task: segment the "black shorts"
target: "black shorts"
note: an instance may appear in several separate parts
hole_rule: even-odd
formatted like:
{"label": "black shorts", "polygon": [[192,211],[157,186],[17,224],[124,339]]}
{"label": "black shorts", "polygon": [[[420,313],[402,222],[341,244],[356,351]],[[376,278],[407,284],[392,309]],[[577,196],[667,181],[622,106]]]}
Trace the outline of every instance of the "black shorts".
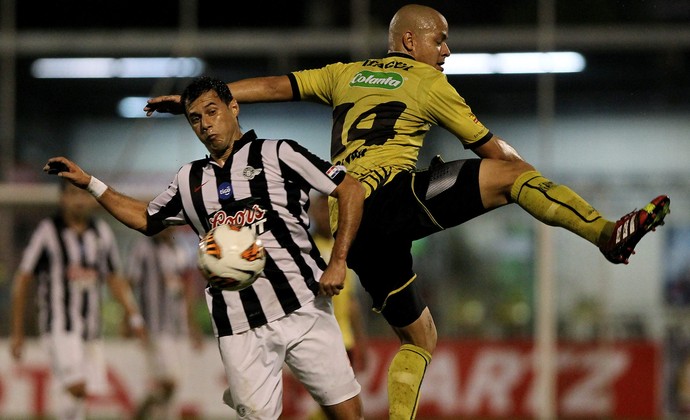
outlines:
{"label": "black shorts", "polygon": [[[348,264],[357,273],[364,288],[372,297],[374,309],[382,312],[392,326],[405,326],[418,318],[425,306],[419,295],[413,303],[410,298],[400,299],[388,299],[393,295],[397,294],[411,284],[415,278],[411,250],[412,241],[460,224],[486,212],[481,201],[478,178],[481,159],[471,159],[444,163],[425,170],[399,173],[389,182],[372,193],[365,201],[363,218],[356,238],[349,252]],[[418,295],[416,288],[411,288],[414,292],[400,295]],[[387,308],[395,302],[394,308]]]}

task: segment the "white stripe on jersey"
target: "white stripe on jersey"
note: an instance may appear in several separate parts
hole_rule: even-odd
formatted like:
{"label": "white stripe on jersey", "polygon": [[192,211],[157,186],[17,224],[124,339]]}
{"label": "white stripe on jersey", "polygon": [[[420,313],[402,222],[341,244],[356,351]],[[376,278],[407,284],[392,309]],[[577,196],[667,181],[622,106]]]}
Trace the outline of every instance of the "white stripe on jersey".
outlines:
{"label": "white stripe on jersey", "polygon": [[[256,139],[254,132],[250,131],[234,144],[235,150],[222,169],[208,158],[188,163],[181,168],[168,188],[148,204],[149,217],[167,222],[184,219],[191,225],[201,238],[214,223],[230,223],[254,217],[264,217],[251,223],[259,233],[268,255],[266,270],[253,286],[240,292],[230,292],[207,288],[207,302],[212,316],[214,330],[217,336],[236,334],[282,317],[314,299],[322,272],[319,266],[323,260],[312,257],[315,247],[308,233],[309,220],[306,208],[311,188],[329,195],[343,178],[342,171],[290,140],[272,140]],[[237,207],[241,203],[252,209],[258,207],[257,211],[240,211]],[[228,199],[221,199],[220,188],[225,195],[230,190]],[[257,200],[255,205],[242,200]]]}
{"label": "white stripe on jersey", "polygon": [[101,295],[100,290],[105,276],[113,272],[113,268],[119,265],[119,257],[112,232],[105,222],[98,220],[83,233],[79,235],[67,227],[58,219],[48,218],[40,222],[23,254],[19,269],[35,276],[38,288],[39,330],[43,333],[62,331],[77,331],[87,340],[101,336]]}

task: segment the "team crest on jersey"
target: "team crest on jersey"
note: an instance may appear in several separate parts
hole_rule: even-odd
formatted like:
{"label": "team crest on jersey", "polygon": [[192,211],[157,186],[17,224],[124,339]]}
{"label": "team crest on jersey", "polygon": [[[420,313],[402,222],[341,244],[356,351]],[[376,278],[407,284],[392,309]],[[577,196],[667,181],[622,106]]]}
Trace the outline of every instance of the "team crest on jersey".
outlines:
{"label": "team crest on jersey", "polygon": [[349,85],[353,87],[376,88],[381,88],[390,90],[400,88],[404,81],[403,77],[400,74],[392,72],[376,72],[364,70],[357,73],[350,81]]}
{"label": "team crest on jersey", "polygon": [[246,179],[251,180],[261,173],[263,169],[259,168],[260,169],[253,168],[252,166],[248,166],[243,169],[242,174]]}
{"label": "team crest on jersey", "polygon": [[230,183],[228,182],[223,182],[218,188],[219,199],[222,200],[226,200],[232,197],[233,193],[232,187]]}

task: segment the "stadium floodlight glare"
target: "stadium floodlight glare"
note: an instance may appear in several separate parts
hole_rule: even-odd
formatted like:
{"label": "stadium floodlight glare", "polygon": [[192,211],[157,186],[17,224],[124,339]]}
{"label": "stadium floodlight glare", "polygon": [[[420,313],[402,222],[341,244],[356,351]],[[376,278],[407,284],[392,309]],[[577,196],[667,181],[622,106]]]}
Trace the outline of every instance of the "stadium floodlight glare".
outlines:
{"label": "stadium floodlight glare", "polygon": [[548,73],[571,73],[584,71],[586,64],[586,60],[582,54],[575,52],[523,52],[521,53],[498,53],[494,54],[482,53],[453,54],[445,59],[444,73],[451,75],[464,74],[525,74]]}
{"label": "stadium floodlight glare", "polygon": [[[143,109],[149,97],[125,97],[118,102],[117,108],[117,112],[120,117],[127,118],[146,118],[146,115]],[[161,117],[170,117],[174,116],[173,114],[165,113],[155,113],[154,115]]]}
{"label": "stadium floodlight glare", "polygon": [[153,78],[178,77],[194,77],[203,73],[205,64],[201,59],[190,57],[158,58],[152,57],[135,58],[43,58],[35,60],[31,66],[31,73],[36,78]]}

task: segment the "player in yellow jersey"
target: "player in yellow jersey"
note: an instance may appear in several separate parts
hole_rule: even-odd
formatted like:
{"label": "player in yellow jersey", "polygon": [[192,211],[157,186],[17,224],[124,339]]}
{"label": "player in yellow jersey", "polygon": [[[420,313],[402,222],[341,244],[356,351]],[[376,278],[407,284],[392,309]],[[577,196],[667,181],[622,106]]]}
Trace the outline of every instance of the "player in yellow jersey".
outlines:
{"label": "player in yellow jersey", "polygon": [[[380,311],[403,343],[389,367],[388,385],[390,419],[409,419],[415,417],[422,379],[437,343],[437,332],[430,312],[416,288],[411,253],[411,241],[463,223],[481,214],[510,203],[516,203],[543,223],[568,229],[598,247],[607,259],[614,263],[627,263],[637,243],[645,234],[661,224],[669,210],[670,200],[665,194],[655,198],[641,210],[629,213],[617,221],[608,220],[567,186],[554,183],[525,161],[513,147],[482,124],[441,71],[450,51],[446,42],[449,34],[447,21],[439,12],[429,7],[412,4],[400,8],[389,23],[388,56],[349,63],[336,63],[317,69],[298,71],[286,75],[245,79],[228,84],[240,103],[303,100],[330,105],[333,110],[331,157],[365,185],[367,193],[363,217],[357,237],[350,250],[348,262],[373,300],[374,309]],[[433,125],[441,126],[455,135],[465,147],[480,158],[447,162],[437,161],[427,169],[416,170],[417,158],[425,136]],[[181,113],[178,95],[151,98],[145,109],[148,115],[155,111]]]}

